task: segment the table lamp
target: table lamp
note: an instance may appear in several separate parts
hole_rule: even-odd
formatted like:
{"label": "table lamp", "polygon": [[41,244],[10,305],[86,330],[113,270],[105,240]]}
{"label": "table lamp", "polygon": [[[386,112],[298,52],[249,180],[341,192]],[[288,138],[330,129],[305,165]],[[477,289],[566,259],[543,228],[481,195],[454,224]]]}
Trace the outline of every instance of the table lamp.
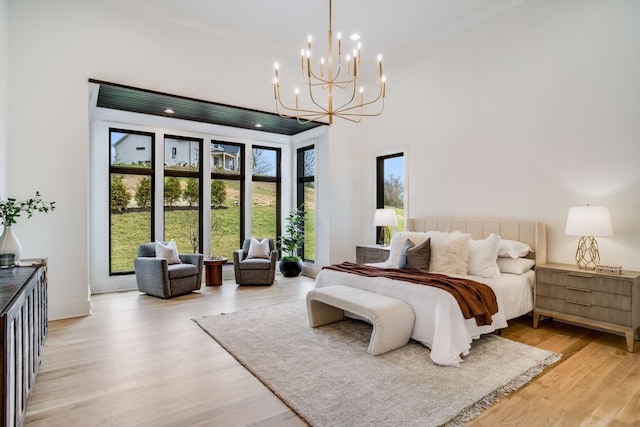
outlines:
{"label": "table lamp", "polygon": [[592,206],[587,205],[583,207],[573,207],[569,209],[566,224],[565,235],[576,236],[580,236],[575,257],[577,265],[581,269],[594,269],[596,265],[600,263],[600,257],[597,244],[595,237],[606,236],[613,236],[613,230],[608,208],[604,207]]}
{"label": "table lamp", "polygon": [[380,232],[379,241],[383,246],[389,246],[391,238],[391,232],[389,227],[397,227],[397,219],[396,214],[394,209],[376,209],[374,220],[374,226],[378,227],[382,227]]}

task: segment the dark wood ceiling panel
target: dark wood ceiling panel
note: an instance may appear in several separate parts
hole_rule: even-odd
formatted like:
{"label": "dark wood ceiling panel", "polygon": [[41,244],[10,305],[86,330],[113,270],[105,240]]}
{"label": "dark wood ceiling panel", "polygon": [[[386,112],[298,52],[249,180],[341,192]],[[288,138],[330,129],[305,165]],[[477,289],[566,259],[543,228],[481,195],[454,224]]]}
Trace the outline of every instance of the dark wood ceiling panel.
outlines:
{"label": "dark wood ceiling panel", "polygon": [[[326,124],[319,122],[310,122],[302,125],[293,118],[283,118],[276,114],[211,102],[172,95],[100,81],[90,80],[90,82],[99,84],[97,106],[99,107],[200,122],[286,135],[294,135]],[[174,111],[173,115],[164,111],[169,107]],[[261,129],[256,127],[257,123],[262,125]]]}

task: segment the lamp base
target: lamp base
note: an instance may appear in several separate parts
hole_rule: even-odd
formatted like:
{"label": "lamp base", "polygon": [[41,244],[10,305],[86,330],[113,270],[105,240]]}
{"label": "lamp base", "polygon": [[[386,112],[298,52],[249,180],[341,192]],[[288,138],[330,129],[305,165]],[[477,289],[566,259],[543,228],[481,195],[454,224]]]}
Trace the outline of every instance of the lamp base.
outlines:
{"label": "lamp base", "polygon": [[385,226],[382,226],[381,229],[379,237],[379,243],[383,246],[390,246],[391,234],[389,227]]}
{"label": "lamp base", "polygon": [[587,269],[594,270],[596,265],[600,264],[600,257],[596,239],[592,236],[582,236],[578,243],[575,258],[577,265],[580,269]]}

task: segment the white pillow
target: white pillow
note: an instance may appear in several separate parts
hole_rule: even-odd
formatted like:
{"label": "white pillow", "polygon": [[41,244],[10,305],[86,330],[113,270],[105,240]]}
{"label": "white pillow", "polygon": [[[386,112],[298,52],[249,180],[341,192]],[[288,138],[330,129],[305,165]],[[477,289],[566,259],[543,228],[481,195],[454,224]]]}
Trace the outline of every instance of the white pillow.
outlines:
{"label": "white pillow", "polygon": [[526,258],[497,258],[497,264],[499,268],[502,273],[523,274],[533,268],[535,264],[534,260]]}
{"label": "white pillow", "polygon": [[469,234],[463,233],[456,231],[450,233],[436,232],[426,232],[427,237],[431,237],[431,249],[429,271],[434,272],[466,275],[468,270],[469,248]]}
{"label": "white pillow", "polygon": [[168,265],[181,263],[181,262],[178,256],[178,252],[176,243],[173,239],[166,244],[159,241],[155,241],[156,258],[163,258],[167,259]]}
{"label": "white pillow", "polygon": [[495,278],[500,277],[500,270],[496,262],[498,255],[499,247],[501,239],[499,235],[493,234],[482,240],[469,239],[469,249],[468,274],[481,277],[490,278]]}
{"label": "white pillow", "polygon": [[252,258],[269,258],[270,254],[269,242],[268,238],[264,238],[260,241],[252,237],[250,243],[247,259]]}
{"label": "white pillow", "polygon": [[498,255],[500,257],[508,257],[515,258],[524,257],[532,250],[528,244],[516,241],[503,239],[500,242],[500,247]]}

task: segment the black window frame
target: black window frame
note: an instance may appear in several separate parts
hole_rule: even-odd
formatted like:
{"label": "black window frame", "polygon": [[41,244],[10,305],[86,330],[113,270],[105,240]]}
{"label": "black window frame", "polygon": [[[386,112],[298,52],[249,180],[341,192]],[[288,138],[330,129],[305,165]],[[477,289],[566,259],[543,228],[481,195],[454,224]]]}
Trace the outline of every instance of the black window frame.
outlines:
{"label": "black window frame", "polygon": [[[198,222],[199,231],[198,240],[198,252],[203,254],[203,206],[201,202],[203,194],[203,172],[202,155],[198,155],[198,171],[189,171],[183,170],[167,169],[165,162],[163,162],[163,189],[162,193],[163,203],[163,222],[164,226],[162,231],[163,239],[165,241],[166,221],[166,207],[164,203],[164,179],[167,177],[190,178],[195,178],[199,180],[198,191],[199,191],[198,216],[199,217]],[[199,145],[199,151],[202,153],[204,142],[204,138],[197,138],[186,136],[167,134],[163,134],[164,144],[168,138],[185,141],[197,141]],[[165,149],[162,154],[166,153]]]}
{"label": "black window frame", "polygon": [[[315,185],[315,145],[312,144],[307,146],[298,148],[296,152],[296,182],[296,191],[297,207],[302,207],[303,212],[305,208],[304,204],[305,200],[304,196],[305,192],[305,184],[312,181]],[[305,174],[304,155],[305,157],[305,152],[314,150],[314,162],[313,175],[307,176]],[[304,247],[304,243],[301,248],[298,249],[298,255],[306,262],[315,263],[314,259],[305,258]],[[304,232],[304,223],[303,225],[303,234]]]}
{"label": "black window frame", "polygon": [[[109,212],[109,258],[108,262],[109,268],[109,276],[118,276],[135,274],[135,270],[121,271],[112,271],[112,230],[111,197],[112,191],[111,178],[113,174],[151,176],[151,192],[150,213],[151,217],[150,222],[150,236],[149,241],[155,241],[155,167],[155,133],[113,127],[109,127],[108,131],[109,139],[108,149],[109,175],[108,179],[109,190],[107,196],[107,204]],[[113,165],[111,161],[111,137],[113,133],[120,133],[138,135],[149,136],[151,140],[151,153],[150,168],[141,168],[126,166]]]}
{"label": "black window frame", "polygon": [[[376,157],[376,208],[380,209],[385,207],[384,202],[384,161],[390,159],[400,157],[404,157],[404,152],[399,152],[397,153],[381,156]],[[382,244],[381,239],[380,241],[382,227],[376,227],[376,244]]]}
{"label": "black window frame", "polygon": [[[245,238],[246,233],[245,220],[245,214],[246,210],[245,205],[246,183],[246,164],[245,157],[246,155],[245,144],[241,143],[236,143],[219,140],[210,140],[210,145],[217,144],[229,145],[239,147],[240,153],[240,173],[236,174],[221,172],[214,172],[213,168],[211,169],[210,180],[218,179],[225,180],[240,180],[240,230],[238,245],[238,248],[241,248]],[[233,264],[233,259],[228,259],[228,264]],[[224,170],[224,163],[220,169]]]}
{"label": "black window frame", "polygon": [[[253,150],[258,149],[274,151],[276,152],[276,175],[275,177],[263,175],[253,175],[253,169],[251,171],[251,182],[276,182],[276,239],[281,235],[281,190],[282,184],[281,161],[282,148],[278,147],[273,147],[257,145],[253,145],[251,154],[253,157]],[[253,167],[253,161],[251,166]]]}

